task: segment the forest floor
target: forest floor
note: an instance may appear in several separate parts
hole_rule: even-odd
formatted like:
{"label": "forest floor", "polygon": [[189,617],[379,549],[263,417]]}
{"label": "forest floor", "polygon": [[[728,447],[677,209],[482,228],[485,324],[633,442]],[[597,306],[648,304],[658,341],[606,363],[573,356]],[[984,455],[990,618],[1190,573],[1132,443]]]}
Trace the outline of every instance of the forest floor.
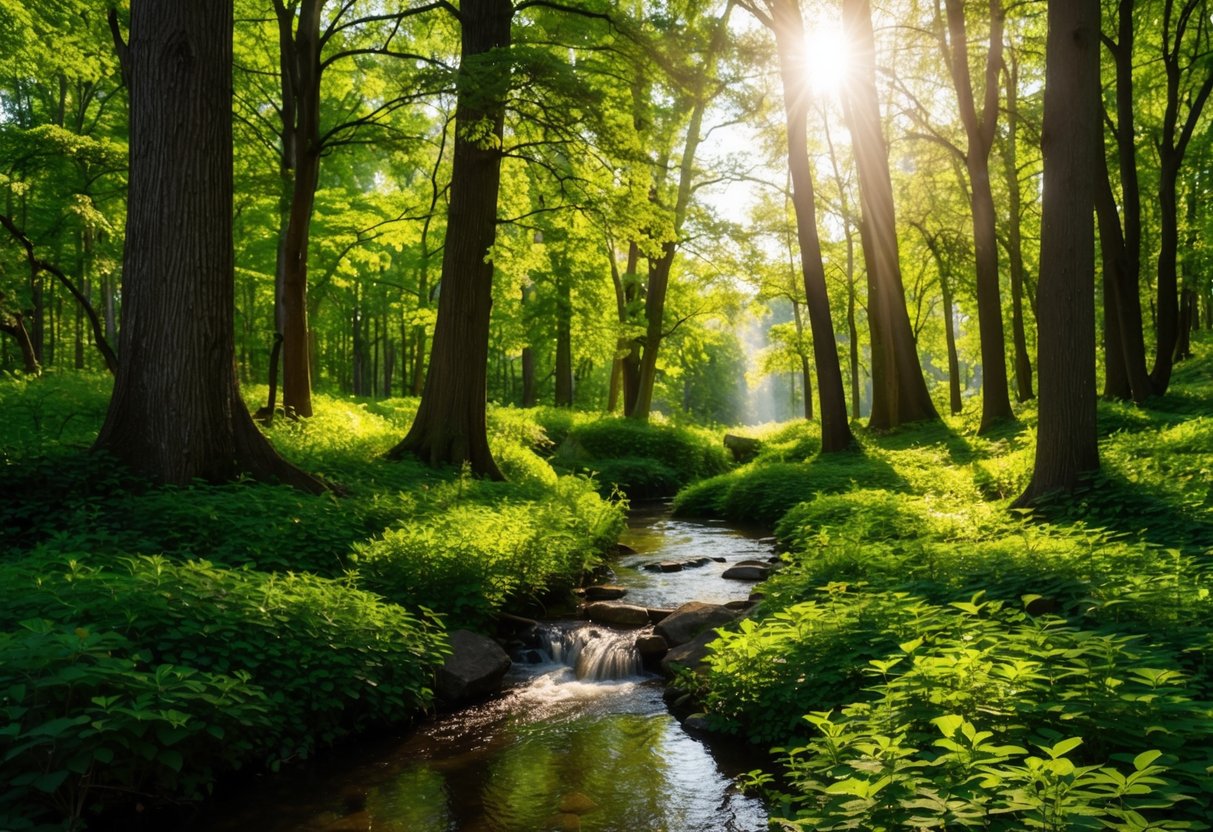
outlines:
{"label": "forest floor", "polygon": [[0,706],[0,829],[58,829],[107,809],[110,820],[160,799],[196,800],[232,770],[278,766],[379,724],[406,721],[431,706],[431,674],[446,652],[444,619],[487,628],[501,611],[534,612],[575,584],[615,544],[626,510],[612,483],[635,499],[680,491],[676,511],[766,523],[776,529],[785,560],[754,617],[721,637],[704,673],[685,675],[717,730],[783,749],[784,767],[750,777],[782,814],[814,829],[969,823],[996,828],[1064,828],[1076,818],[1108,828],[1208,828],[1201,792],[1213,786],[1212,573],[1213,369],[1203,356],[1180,366],[1172,393],[1147,407],[1100,403],[1102,470],[1078,494],[1025,514],[1007,508],[1026,484],[1034,452],[1031,408],[993,435],[980,437],[965,417],[861,438],[856,452],[818,457],[815,424],[795,423],[767,429],[756,461],[731,467],[716,432],[688,426],[649,425],[553,409],[490,409],[493,451],[511,482],[495,483],[380,457],[406,430],[417,402],[317,396],[317,415],[303,424],[279,418],[268,434],[288,459],[344,487],[344,496],[316,496],[249,482],[161,489],[138,481],[87,449],[104,415],[110,380],[75,374],[0,379]]}

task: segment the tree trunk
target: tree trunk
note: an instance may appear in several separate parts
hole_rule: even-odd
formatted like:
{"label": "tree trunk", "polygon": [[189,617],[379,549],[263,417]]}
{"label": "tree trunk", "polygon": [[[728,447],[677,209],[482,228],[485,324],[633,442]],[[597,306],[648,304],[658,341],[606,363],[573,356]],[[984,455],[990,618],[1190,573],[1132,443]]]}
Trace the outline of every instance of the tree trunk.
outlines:
{"label": "tree trunk", "polygon": [[804,352],[802,347],[804,334],[803,317],[800,310],[800,304],[794,299],[792,305],[797,337],[797,346],[801,369],[802,386],[805,392],[803,399],[803,414],[805,419],[811,421],[814,417],[814,410],[813,406],[810,363],[808,355]]}
{"label": "tree trunk", "polygon": [[[773,8],[774,31],[779,54],[787,134],[787,152],[806,304],[813,341],[821,419],[821,453],[839,452],[851,448],[854,442],[849,426],[840,364],[834,331],[816,221],[815,195],[808,153],[807,134],[808,101],[804,93],[805,81],[802,64],[798,59],[804,43],[804,26],[798,0],[783,0]],[[805,377],[805,400],[810,401],[807,367]]]}
{"label": "tree trunk", "polygon": [[990,46],[986,59],[984,100],[980,114],[976,108],[969,68],[969,57],[963,0],[946,0],[948,39],[950,43],[949,66],[967,139],[965,162],[969,181],[975,254],[979,336],[983,371],[982,394],[982,415],[979,434],[1014,416],[1009,399],[999,281],[995,213],[988,163],[996,128],[998,108],[998,77],[1003,45],[1003,14],[1000,0],[990,0]]}
{"label": "tree trunk", "polygon": [[29,334],[24,325],[23,315],[19,313],[12,313],[8,320],[0,319],[0,332],[10,335],[17,341],[22,357],[24,372],[31,375],[40,375],[41,369]]}
{"label": "tree trunk", "polygon": [[234,363],[234,260],[232,240],[232,3],[220,0],[174,3],[134,0],[131,7],[130,66],[130,152],[129,201],[124,259],[124,324],[120,331],[122,360],[104,425],[94,446],[156,481],[184,485],[197,478],[228,482],[244,471],[259,479],[277,479],[311,491],[322,491],[322,484],[282,460],[255,426],[239,394]]}
{"label": "tree trunk", "polygon": [[1094,182],[1098,172],[1096,156],[1102,149],[1100,113],[1100,5],[1098,0],[1049,0],[1043,135],[1044,181],[1042,213],[1041,274],[1038,292],[1039,344],[1039,421],[1034,471],[1028,488],[1015,504],[1023,506],[1052,491],[1074,489],[1083,474],[1098,469],[1096,406],[1094,279]]}
{"label": "tree trunk", "polygon": [[[1121,221],[1109,179],[1106,158],[1101,146],[1096,156],[1097,176],[1094,186],[1104,272],[1105,385],[1104,396],[1109,399],[1128,400],[1143,403],[1152,393],[1152,385],[1146,369],[1138,285],[1139,271],[1134,265],[1137,260],[1130,246],[1140,246],[1139,231],[1136,243],[1130,243],[1129,227],[1130,209],[1125,207],[1125,230],[1121,226]],[[1135,200],[1125,199],[1126,207]]]}
{"label": "tree trunk", "polygon": [[[282,73],[290,78],[295,124],[284,124],[284,133],[292,132],[293,164],[294,174],[286,233],[282,246],[282,265],[283,399],[285,409],[306,418],[312,415],[311,390],[311,369],[307,298],[308,248],[321,154],[319,120],[321,72],[320,55],[320,35],[322,0],[302,0],[299,6],[297,27],[292,38],[289,29],[295,17],[294,7],[286,8],[279,0],[275,5],[279,20]],[[284,119],[289,109],[283,108]],[[284,24],[283,15],[290,15]]]}
{"label": "tree trunk", "polygon": [[1159,205],[1160,235],[1157,273],[1156,350],[1151,379],[1154,393],[1162,396],[1168,389],[1179,332],[1178,253],[1179,245],[1177,182],[1189,144],[1213,88],[1213,68],[1204,59],[1204,45],[1193,46],[1192,64],[1201,63],[1202,80],[1198,89],[1189,89],[1182,97],[1188,107],[1186,116],[1180,124],[1181,80],[1192,69],[1181,65],[1187,32],[1195,25],[1193,40],[1207,38],[1208,20],[1204,2],[1184,2],[1177,17],[1174,0],[1165,0],[1162,24],[1163,62],[1167,80],[1162,135],[1157,147],[1160,165],[1158,196]]}
{"label": "tree trunk", "polygon": [[[469,463],[474,474],[503,479],[489,448],[486,419],[487,370],[493,267],[490,254],[495,238],[505,103],[511,78],[502,60],[510,45],[512,6],[509,0],[464,0],[461,4],[461,63],[458,80],[455,138],[447,226],[437,316],[428,370],[418,411],[408,435],[388,453],[391,458],[413,455],[432,465]],[[476,141],[469,133],[475,125],[488,125],[490,134]]]}
{"label": "tree trunk", "polygon": [[554,404],[558,407],[572,407],[574,394],[571,336],[572,320],[571,279],[564,258],[553,258],[555,287],[556,291],[556,342],[555,365],[555,387]]}
{"label": "tree trunk", "polygon": [[929,233],[923,224],[915,224],[932,254],[937,266],[942,294],[949,381],[949,400],[951,413],[956,416],[963,411],[963,402],[961,394],[959,364],[956,344],[954,314],[954,299],[947,267],[937,236]]}
{"label": "tree trunk", "polygon": [[871,329],[873,398],[869,427],[878,430],[889,430],[907,422],[939,418],[925,383],[905,301],[905,294],[900,271],[892,188],[875,84],[875,49],[869,0],[843,0],[843,22],[855,61],[843,100],[845,113],[852,135],[860,189],[862,213],[861,234],[868,274],[869,293],[868,314]]}
{"label": "tree trunk", "polygon": [[1012,338],[1014,347],[1016,391],[1016,399],[1022,403],[1034,399],[1032,366],[1027,347],[1024,298],[1026,272],[1022,247],[1022,194],[1017,155],[1019,114],[1018,109],[1018,63],[1013,54],[1010,66],[1006,73],[1007,109],[1007,123],[1006,140],[1003,146],[1003,170],[1008,194],[1007,251],[1011,283],[1012,313]]}

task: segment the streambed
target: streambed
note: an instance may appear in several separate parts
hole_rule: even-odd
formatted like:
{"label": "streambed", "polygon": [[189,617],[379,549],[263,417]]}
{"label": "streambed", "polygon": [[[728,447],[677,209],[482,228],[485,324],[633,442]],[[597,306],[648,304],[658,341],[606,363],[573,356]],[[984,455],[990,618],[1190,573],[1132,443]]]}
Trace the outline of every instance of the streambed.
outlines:
{"label": "streambed", "polygon": [[[266,779],[264,787],[224,806],[197,828],[213,832],[252,830],[260,832],[544,832],[551,829],[590,832],[760,832],[767,828],[765,809],[759,800],[737,793],[731,777],[758,765],[735,749],[713,748],[685,731],[662,702],[662,680],[642,671],[631,645],[636,633],[573,621],[546,625],[543,637],[547,648],[531,652],[532,664],[514,663],[504,694],[484,704],[445,714],[402,737],[370,740],[330,756],[313,771]],[[669,609],[690,600],[720,603],[747,598],[752,585],[720,577],[730,563],[771,556],[771,547],[749,534],[723,525],[672,519],[664,509],[634,510],[622,542],[636,551],[614,561],[615,582],[630,588],[624,603]],[[675,573],[651,572],[646,564],[706,558],[724,559]]]}

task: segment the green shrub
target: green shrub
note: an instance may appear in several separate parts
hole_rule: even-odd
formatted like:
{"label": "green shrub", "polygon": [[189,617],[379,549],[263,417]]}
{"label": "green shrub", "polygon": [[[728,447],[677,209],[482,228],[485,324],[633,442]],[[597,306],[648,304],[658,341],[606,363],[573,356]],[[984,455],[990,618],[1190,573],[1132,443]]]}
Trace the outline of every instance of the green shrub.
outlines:
{"label": "green shrub", "polygon": [[[918,634],[862,668],[870,684],[837,712],[837,702],[804,717],[818,732],[810,742],[783,750],[788,785],[775,796],[790,829],[854,829],[933,828],[957,825],[996,830],[1098,828],[1133,829],[1205,828],[1211,819],[1202,796],[1212,787],[1209,706],[1175,669],[1176,655],[1135,638],[1081,630],[1053,618],[1036,619],[978,598],[946,608],[923,609],[914,622]],[[739,636],[728,642],[714,666],[745,653]],[[751,652],[775,636],[758,629],[747,636]],[[814,640],[812,632],[795,640]]]}
{"label": "green shrub", "polygon": [[621,506],[601,500],[586,480],[563,476],[545,499],[491,506],[465,501],[454,505],[424,524],[406,523],[369,542],[357,545],[352,559],[357,567],[356,581],[407,607],[425,606],[451,615],[454,620],[483,624],[509,602],[536,600],[555,590],[570,589],[582,574],[598,564],[601,554],[616,540],[624,522]]}
{"label": "green shrub", "polygon": [[725,471],[729,465],[726,451],[715,435],[703,430],[679,426],[650,424],[622,418],[604,418],[574,425],[560,445],[552,459],[553,466],[560,470],[595,473],[605,489],[619,488],[634,499],[672,495],[681,485]]}
{"label": "green shrub", "polygon": [[120,634],[31,619],[10,632],[0,631],[0,712],[5,716],[0,731],[0,828],[17,830],[33,824],[33,817],[57,815],[76,825],[85,807],[104,804],[107,795],[135,793],[168,794],[197,799],[208,791],[218,773],[236,769],[271,752],[267,740],[276,734],[270,700],[244,670],[225,675],[151,661],[151,655]]}
{"label": "green shrub", "polygon": [[47,618],[66,625],[120,633],[150,662],[227,676],[248,674],[248,683],[263,691],[273,707],[273,729],[255,740],[269,761],[309,755],[314,749],[374,723],[407,719],[430,701],[430,674],[445,652],[443,629],[430,616],[413,614],[344,583],[305,575],[271,575],[248,570],[225,570],[200,561],[177,564],[160,557],[134,557],[110,566],[56,558],[32,557],[0,567],[0,628],[11,630],[25,619]]}

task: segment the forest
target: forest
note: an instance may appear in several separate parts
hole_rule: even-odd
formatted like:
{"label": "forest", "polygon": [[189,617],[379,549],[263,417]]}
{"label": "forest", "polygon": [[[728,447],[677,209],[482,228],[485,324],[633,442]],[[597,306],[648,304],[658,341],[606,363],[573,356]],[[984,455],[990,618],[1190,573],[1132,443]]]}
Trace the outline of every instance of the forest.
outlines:
{"label": "forest", "polygon": [[[200,0],[0,0],[0,831],[198,829],[541,832],[965,829],[1213,830],[1213,254],[1213,9],[1207,0]],[[494,668],[455,685],[474,653]]]}

